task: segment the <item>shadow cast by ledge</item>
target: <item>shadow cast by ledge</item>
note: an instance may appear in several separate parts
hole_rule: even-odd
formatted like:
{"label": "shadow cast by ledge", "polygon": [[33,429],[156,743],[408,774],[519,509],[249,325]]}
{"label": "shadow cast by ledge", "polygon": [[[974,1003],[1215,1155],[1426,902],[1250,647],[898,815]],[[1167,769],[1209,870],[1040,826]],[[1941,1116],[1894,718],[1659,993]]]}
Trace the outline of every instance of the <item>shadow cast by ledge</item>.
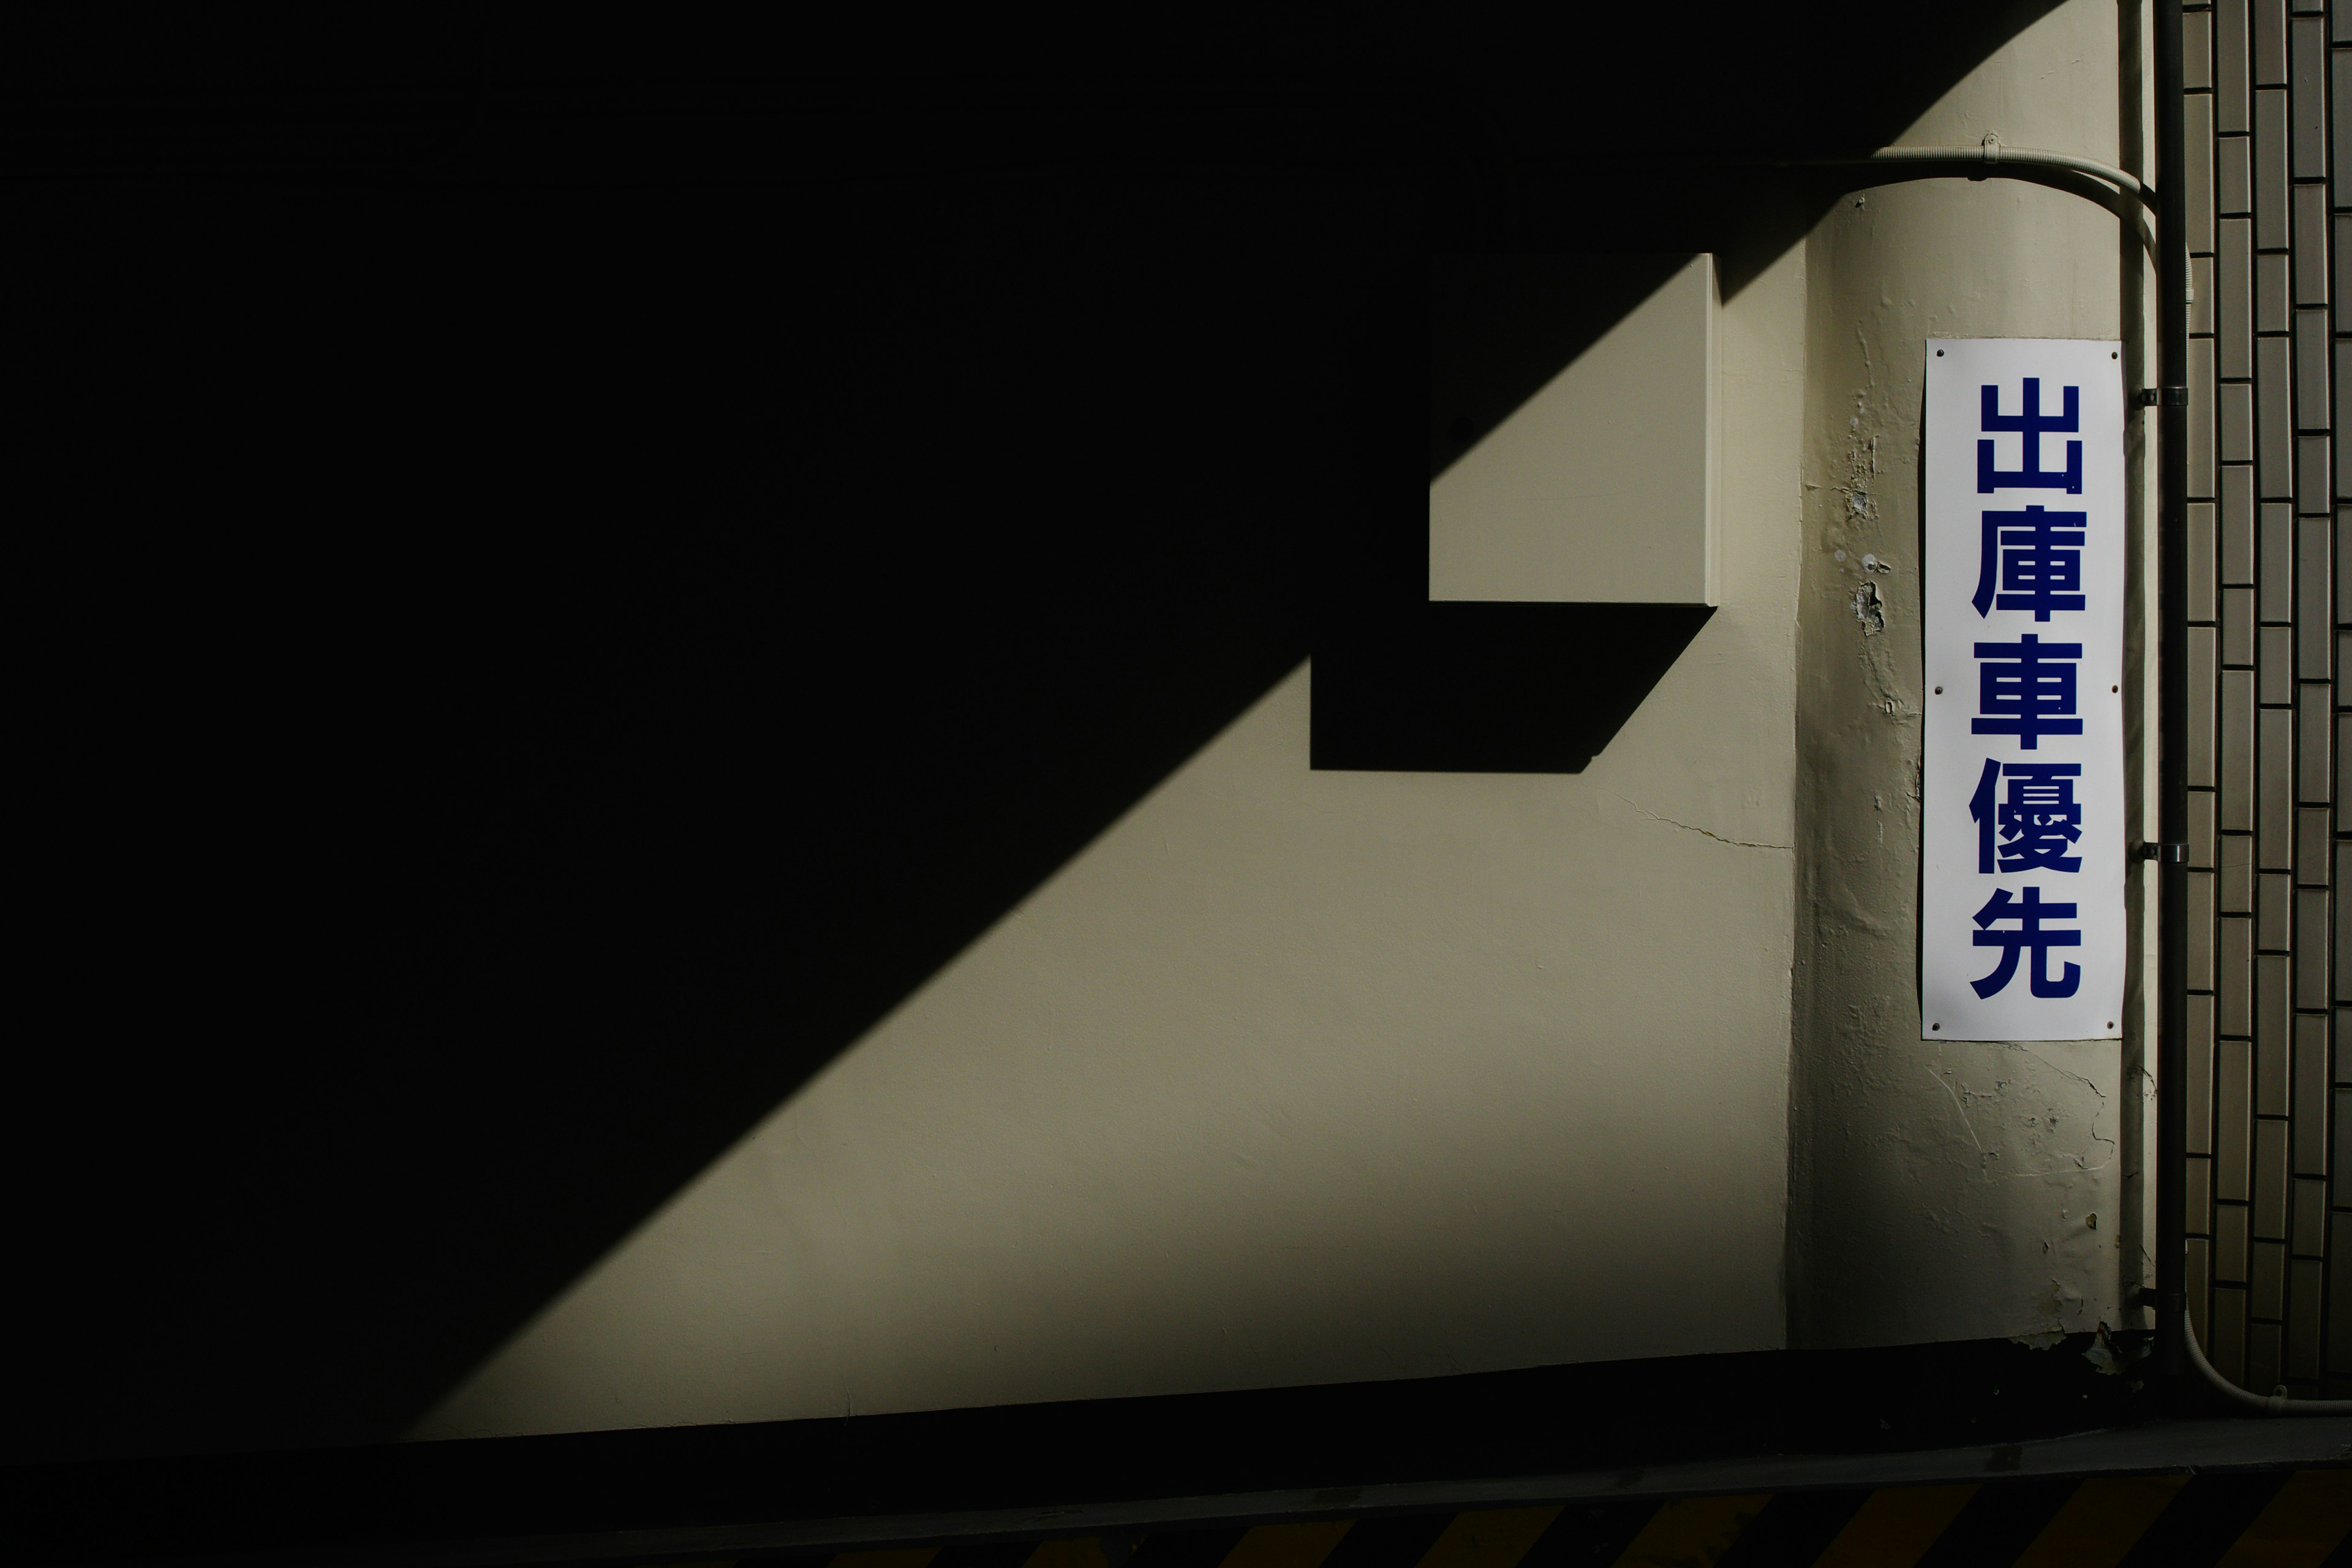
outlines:
{"label": "shadow cast by ledge", "polygon": [[[1704,605],[1604,603],[1430,601],[1427,591],[1430,535],[1426,511],[1390,505],[1377,514],[1384,525],[1347,549],[1327,548],[1329,599],[1314,651],[1311,763],[1318,770],[1579,773],[1609,743],[1713,614]],[[1427,361],[1428,470],[1432,483],[1614,328],[1689,259],[1685,254],[1549,251],[1437,256],[1429,265]],[[1561,528],[1608,527],[1605,519],[1562,517]]]}
{"label": "shadow cast by ledge", "polygon": [[1378,625],[1340,630],[1319,645],[1314,660],[1311,762],[1316,769],[1578,773],[1610,742],[1714,613],[1706,606],[1597,604],[1431,604]]}

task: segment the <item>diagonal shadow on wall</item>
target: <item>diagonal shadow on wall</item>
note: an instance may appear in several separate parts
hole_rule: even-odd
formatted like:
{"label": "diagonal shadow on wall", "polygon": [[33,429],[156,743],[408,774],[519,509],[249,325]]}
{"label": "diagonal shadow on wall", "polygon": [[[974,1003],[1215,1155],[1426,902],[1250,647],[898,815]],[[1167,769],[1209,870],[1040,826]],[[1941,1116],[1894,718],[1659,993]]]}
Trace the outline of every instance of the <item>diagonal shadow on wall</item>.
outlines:
{"label": "diagonal shadow on wall", "polygon": [[[469,69],[472,139],[449,141],[448,92],[427,94],[433,152],[367,163],[383,124],[310,135],[312,99],[215,102],[196,140],[121,97],[42,142],[5,277],[28,312],[18,346],[25,674],[21,897],[33,910],[8,1153],[26,1279],[6,1323],[26,1353],[0,1444],[9,1458],[380,1439],[398,1432],[569,1281],[1293,667],[1344,661],[1343,631],[1421,558],[1425,258],[1433,248],[1707,250],[1752,259],[1801,237],[1836,186],[1807,180],[1610,184],[1577,163],[1594,126],[1637,123],[1654,90],[1500,77],[1471,111],[1415,84],[1260,93],[1044,92],[992,110],[882,81],[759,98],[647,86],[490,93]],[[1852,79],[1895,86],[1802,110],[1794,135],[1882,141],[2040,6],[1905,23],[1862,5],[1832,38]],[[1454,644],[1500,664],[1591,668],[1596,632],[1537,612]],[[1688,79],[1726,123],[1764,124],[1785,97],[1744,33]],[[1459,691],[1464,675],[1392,645],[1356,689]],[[1459,744],[1545,718],[1526,687],[1497,683],[1508,710],[1465,717]]]}
{"label": "diagonal shadow on wall", "polygon": [[[1710,612],[1702,605],[1431,602],[1427,592],[1428,522],[1385,506],[1348,552],[1328,551],[1331,594],[1318,628],[1311,749],[1316,768],[1424,771],[1580,772],[1614,735],[1703,626]],[[1654,291],[1688,258],[1654,253],[1520,253],[1437,257],[1430,266],[1426,402],[1429,478],[1433,482]]]}

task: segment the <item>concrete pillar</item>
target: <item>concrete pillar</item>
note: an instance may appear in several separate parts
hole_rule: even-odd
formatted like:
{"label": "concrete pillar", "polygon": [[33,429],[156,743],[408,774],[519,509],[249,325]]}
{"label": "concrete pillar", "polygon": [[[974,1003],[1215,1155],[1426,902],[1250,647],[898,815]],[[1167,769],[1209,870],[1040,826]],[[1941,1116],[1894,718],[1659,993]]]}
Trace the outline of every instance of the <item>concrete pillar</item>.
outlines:
{"label": "concrete pillar", "polygon": [[[1792,1343],[1814,1347],[1881,1344],[2121,1327],[2119,1279],[2139,1277],[2142,1194],[2125,1178],[2140,1165],[2143,1081],[2136,1068],[2152,1016],[2135,984],[2125,1042],[2014,1045],[1921,1041],[1916,974],[1921,752],[1920,448],[1925,342],[1929,336],[2141,338],[2151,273],[2115,216],[2075,195],[2011,180],[1936,180],[1851,192],[1811,236],[1805,530],[1798,709],[1800,903],[1794,1025],[1790,1266]],[[1912,126],[1902,145],[1978,145],[1989,132],[2009,146],[2072,152],[2131,168],[2141,165],[2139,27],[2113,0],[2070,0],[2009,42]],[[2137,447],[2132,455],[2135,537],[2127,661],[2133,668],[2149,587],[2139,569],[2150,469]],[[2151,730],[2145,689],[2130,701],[2142,721],[2129,739],[2135,839],[2149,801],[2137,736]],[[2135,920],[2135,946],[2153,973],[2152,925]],[[2126,354],[2126,384],[2145,381],[2145,343]]]}

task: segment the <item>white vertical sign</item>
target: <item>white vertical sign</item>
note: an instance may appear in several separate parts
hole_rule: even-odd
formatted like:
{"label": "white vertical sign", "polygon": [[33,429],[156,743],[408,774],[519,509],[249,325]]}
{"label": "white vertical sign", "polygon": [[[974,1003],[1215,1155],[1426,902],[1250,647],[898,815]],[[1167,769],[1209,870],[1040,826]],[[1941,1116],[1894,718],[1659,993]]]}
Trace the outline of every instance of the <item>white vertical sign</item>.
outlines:
{"label": "white vertical sign", "polygon": [[1927,687],[1923,784],[1924,857],[1920,924],[1923,1038],[2013,1041],[2118,1037],[2126,959],[2122,668],[2126,537],[2123,387],[2117,343],[2071,340],[1929,340],[1926,380],[1924,630]]}

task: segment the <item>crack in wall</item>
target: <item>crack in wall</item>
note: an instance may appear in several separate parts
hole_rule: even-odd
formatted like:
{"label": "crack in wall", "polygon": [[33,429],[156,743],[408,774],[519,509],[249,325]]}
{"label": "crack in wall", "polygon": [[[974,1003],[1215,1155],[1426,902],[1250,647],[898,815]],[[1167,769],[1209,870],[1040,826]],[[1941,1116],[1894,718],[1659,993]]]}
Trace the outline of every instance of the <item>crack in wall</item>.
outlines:
{"label": "crack in wall", "polygon": [[1747,841],[1727,837],[1706,829],[1651,812],[1623,795],[1611,792],[1618,799],[1641,815],[1654,821],[1690,832],[1727,846],[1792,852],[1793,846],[1783,844]]}
{"label": "crack in wall", "polygon": [[[2040,1064],[2091,1090],[2096,1103],[2089,1113],[2088,1143],[2105,1146],[2106,1157],[2095,1164],[2084,1154],[2037,1144],[2037,1135],[2055,1135],[2063,1120],[2057,1106],[2048,1106],[2039,1113],[2027,1113],[2021,1107],[2003,1116],[2000,1126],[2011,1152],[2021,1153],[2029,1163],[2023,1167],[1985,1173],[2003,1182],[2096,1173],[2114,1165],[2119,1153],[2118,1141],[2097,1131],[2097,1120],[2108,1108],[2109,1097],[2094,1079],[2057,1065],[2038,1051],[2018,1043],[1981,1042],[2004,1051],[2032,1056]],[[1980,1158],[2002,1159],[2003,1150],[1985,1148],[1968,1107],[1982,1100],[1999,1110],[2009,1111],[2011,1079],[1996,1078],[1992,1090],[1973,1090],[1953,1080],[1954,1069],[1930,1067],[1926,1068],[1952,1100]],[[2017,1093],[2030,1092],[2030,1086],[2018,1079]]]}
{"label": "crack in wall", "polygon": [[2117,1139],[2099,1133],[2096,1125],[2098,1115],[2109,1108],[2108,1096],[2097,1082],[2088,1077],[2059,1065],[2031,1043],[2014,1043],[2008,1048],[2030,1057],[2061,1077],[2073,1079],[2089,1089],[2098,1103],[2093,1114],[2091,1142],[2106,1146],[2107,1157],[2095,1165],[2090,1164],[2081,1155],[2076,1155],[2076,1168],[2085,1172],[2103,1170],[2114,1164],[2119,1152],[2120,1146]]}
{"label": "crack in wall", "polygon": [[1986,1152],[1970,1119],[1958,1091],[1930,1066],[1923,1063],[1922,1068],[1949,1096],[1963,1122],[1972,1143],[1980,1156]]}

